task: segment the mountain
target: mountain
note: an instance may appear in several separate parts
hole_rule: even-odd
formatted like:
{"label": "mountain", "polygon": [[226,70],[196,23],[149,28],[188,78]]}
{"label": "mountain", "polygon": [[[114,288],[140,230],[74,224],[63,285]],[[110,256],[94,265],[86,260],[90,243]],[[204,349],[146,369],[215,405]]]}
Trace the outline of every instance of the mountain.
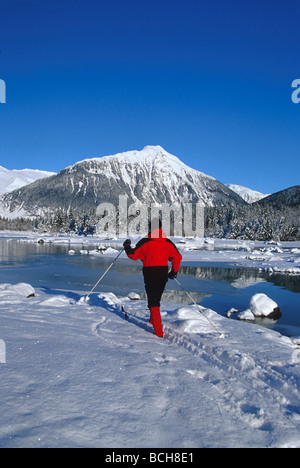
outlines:
{"label": "mountain", "polygon": [[300,208],[300,186],[298,185],[270,195],[256,203],[260,206],[266,207],[279,208]]}
{"label": "mountain", "polygon": [[260,200],[268,196],[257,191],[252,190],[243,186],[231,184],[226,184],[226,186],[236,193],[241,197],[248,203],[251,204]]}
{"label": "mountain", "polygon": [[29,169],[17,170],[9,170],[1,166],[0,167],[0,195],[3,195],[5,193],[11,192],[24,186],[32,183],[37,180],[54,175],[54,173],[50,172]]}
{"label": "mountain", "polygon": [[153,202],[162,203],[187,202],[191,201],[198,202],[205,206],[233,206],[246,204],[241,197],[213,177],[206,175],[187,166],[176,157],[168,153],[161,146],[147,146],[141,151],[130,151],[100,158],[86,159],[66,168],[57,174],[5,195],[0,199],[0,204],[4,210],[15,216],[18,212],[30,216],[52,212],[59,209],[83,212],[97,207],[101,203],[108,202],[118,206],[119,195],[127,195],[130,203],[136,202],[149,203]]}
{"label": "mountain", "polygon": [[300,241],[300,186],[295,186],[268,196],[256,202],[242,206],[238,206],[229,212],[227,208],[207,210],[208,214],[206,224],[206,235],[213,237],[266,241],[279,241],[283,242],[296,241]]}

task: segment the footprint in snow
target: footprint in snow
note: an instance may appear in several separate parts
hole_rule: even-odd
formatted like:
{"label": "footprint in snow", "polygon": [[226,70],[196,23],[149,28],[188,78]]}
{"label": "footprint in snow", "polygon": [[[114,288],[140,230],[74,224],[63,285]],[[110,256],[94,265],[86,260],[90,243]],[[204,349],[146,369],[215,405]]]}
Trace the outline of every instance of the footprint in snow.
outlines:
{"label": "footprint in snow", "polygon": [[170,362],[174,362],[178,359],[170,355],[156,355],[158,356],[154,357],[154,360],[160,363],[163,363],[168,364]]}

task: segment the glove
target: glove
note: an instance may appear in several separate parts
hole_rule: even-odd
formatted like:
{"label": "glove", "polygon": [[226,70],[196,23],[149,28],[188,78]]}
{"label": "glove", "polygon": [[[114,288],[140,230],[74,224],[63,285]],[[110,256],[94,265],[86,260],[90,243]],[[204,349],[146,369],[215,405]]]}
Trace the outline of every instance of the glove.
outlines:
{"label": "glove", "polygon": [[132,240],[128,239],[124,242],[123,247],[126,248],[131,246],[131,241]]}
{"label": "glove", "polygon": [[168,275],[168,278],[173,280],[177,278],[178,273],[176,272],[172,269]]}

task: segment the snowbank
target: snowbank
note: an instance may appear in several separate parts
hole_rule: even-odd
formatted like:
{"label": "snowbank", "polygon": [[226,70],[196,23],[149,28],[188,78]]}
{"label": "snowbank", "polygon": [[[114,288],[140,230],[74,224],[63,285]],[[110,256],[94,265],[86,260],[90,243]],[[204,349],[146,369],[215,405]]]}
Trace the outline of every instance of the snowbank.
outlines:
{"label": "snowbank", "polygon": [[17,293],[16,294],[27,298],[36,296],[35,295],[35,289],[30,285],[26,283],[19,283],[15,285],[9,284],[4,284],[0,285],[0,295],[5,297],[6,295],[10,296],[12,292],[13,293]]}
{"label": "snowbank", "polygon": [[[128,298],[117,298],[113,293],[93,294],[87,302],[86,296],[79,292],[46,290],[37,290],[34,297],[26,297],[34,289],[27,285],[0,285],[0,338],[6,345],[6,364],[0,364],[1,375],[0,398],[1,416],[0,447],[143,447],[147,448],[242,447],[300,447],[300,349],[288,339],[273,331],[243,322],[229,320],[205,308],[202,315],[196,306],[161,305],[166,339],[157,338],[148,322],[149,318],[146,302]],[[203,314],[210,318],[214,325],[225,334],[225,339],[221,340]]]}
{"label": "snowbank", "polygon": [[174,317],[177,320],[173,323],[182,333],[199,334],[197,333],[209,334],[216,332],[211,323],[215,323],[216,324],[220,322],[221,318],[218,314],[210,309],[205,308],[200,306],[190,305],[192,306],[185,307],[178,309]]}

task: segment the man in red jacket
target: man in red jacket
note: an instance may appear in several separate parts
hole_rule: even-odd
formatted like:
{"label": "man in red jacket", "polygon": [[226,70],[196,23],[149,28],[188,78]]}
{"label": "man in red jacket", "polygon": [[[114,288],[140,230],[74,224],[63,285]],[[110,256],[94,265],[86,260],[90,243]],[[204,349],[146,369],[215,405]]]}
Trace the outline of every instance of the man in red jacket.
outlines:
{"label": "man in red jacket", "polygon": [[[156,336],[163,337],[163,330],[160,311],[160,302],[167,283],[169,279],[176,279],[182,259],[181,255],[172,241],[170,241],[162,230],[161,226],[149,233],[148,237],[144,238],[136,245],[135,250],[131,246],[131,240],[126,240],[124,244],[125,250],[129,258],[135,261],[140,259],[143,263],[143,272],[145,283],[146,292],[148,299],[148,306],[150,310],[150,323],[153,325]],[[172,271],[168,273],[169,269],[168,264],[169,260],[172,264]]]}

